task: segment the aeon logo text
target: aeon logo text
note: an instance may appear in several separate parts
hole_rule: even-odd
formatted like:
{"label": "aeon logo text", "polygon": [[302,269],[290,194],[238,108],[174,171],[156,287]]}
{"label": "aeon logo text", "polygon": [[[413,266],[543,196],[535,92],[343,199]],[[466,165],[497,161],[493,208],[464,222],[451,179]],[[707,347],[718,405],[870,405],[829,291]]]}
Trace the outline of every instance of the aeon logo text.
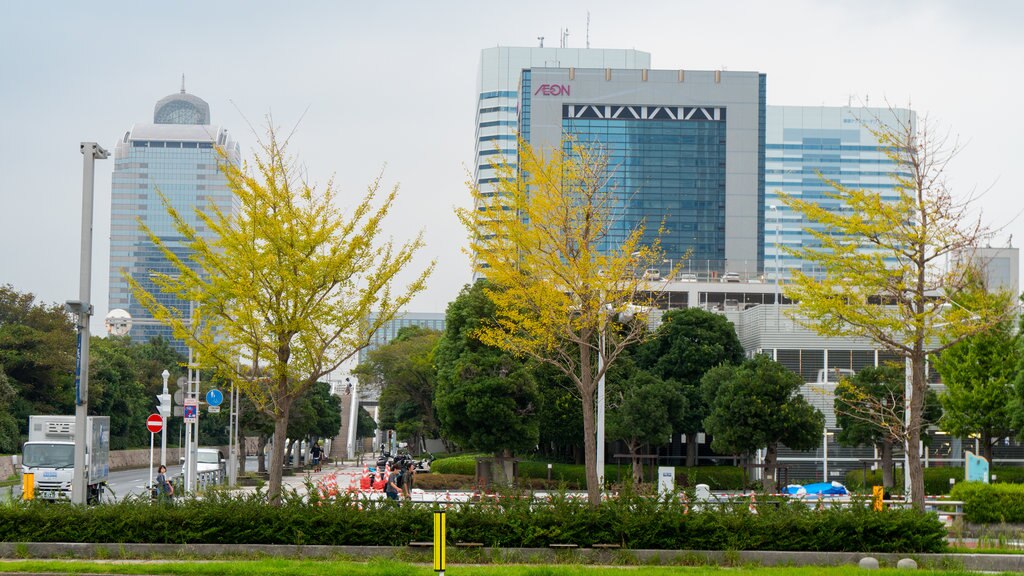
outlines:
{"label": "aeon logo text", "polygon": [[570,96],[571,94],[571,86],[558,84],[541,84],[535,92],[535,95],[556,96],[563,96],[561,95]]}

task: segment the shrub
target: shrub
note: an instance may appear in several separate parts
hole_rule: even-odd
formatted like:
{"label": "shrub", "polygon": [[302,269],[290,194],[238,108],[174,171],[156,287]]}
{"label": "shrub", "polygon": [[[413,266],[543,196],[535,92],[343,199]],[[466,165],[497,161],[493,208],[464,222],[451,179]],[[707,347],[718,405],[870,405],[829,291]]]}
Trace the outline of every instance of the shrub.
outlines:
{"label": "shrub", "polygon": [[[907,510],[870,511],[861,502],[844,509],[811,510],[804,502],[781,501],[777,506],[762,504],[758,515],[747,513],[746,502],[684,513],[680,502],[625,495],[594,508],[582,501],[559,493],[539,502],[522,493],[509,493],[484,503],[452,505],[448,513],[448,541],[478,541],[489,547],[543,547],[557,542],[588,546],[598,543],[617,543],[628,549],[753,550],[807,550],[877,552],[937,552],[945,550],[945,531],[934,515]],[[268,506],[261,495],[236,497],[210,492],[203,501],[185,500],[161,507],[142,500],[92,507],[32,502],[0,505],[0,531],[7,542],[121,542],[391,546],[432,539],[432,506],[396,505],[390,502],[364,502],[361,509],[345,496],[335,500],[304,499],[291,493],[280,508]]]}
{"label": "shrub", "polygon": [[966,521],[974,523],[1024,523],[1024,485],[1016,484],[986,484],[978,482],[966,482],[956,484],[951,493],[952,499],[964,501],[964,509]]}
{"label": "shrub", "polygon": [[[965,472],[963,467],[930,467],[924,469],[925,491],[927,495],[944,495],[949,494],[952,487],[949,479],[954,479],[957,484],[964,482]],[[999,483],[1024,484],[1024,468],[1012,466],[1000,466],[991,468],[991,473],[996,476]],[[867,491],[864,482],[864,475],[862,470],[848,471],[845,477],[847,487],[856,491]],[[880,470],[868,471],[867,478],[867,487],[882,485],[882,476]],[[903,479],[902,470],[897,470],[894,475],[894,492],[903,492]]]}
{"label": "shrub", "polygon": [[[551,483],[546,482],[548,475],[548,462],[539,460],[520,459],[518,466],[520,484],[526,486],[563,486],[569,489],[582,489],[586,487],[585,467],[579,464],[552,463]],[[676,484],[682,486],[694,486],[700,483],[708,484],[712,490],[736,490],[744,488],[744,477],[742,468],[731,466],[700,466],[691,468],[676,467]],[[490,457],[482,454],[466,454],[437,460],[432,465],[432,472],[476,476],[476,459]],[[605,478],[610,481],[628,482],[631,474],[630,465],[605,465]],[[528,480],[544,481],[539,484]]]}

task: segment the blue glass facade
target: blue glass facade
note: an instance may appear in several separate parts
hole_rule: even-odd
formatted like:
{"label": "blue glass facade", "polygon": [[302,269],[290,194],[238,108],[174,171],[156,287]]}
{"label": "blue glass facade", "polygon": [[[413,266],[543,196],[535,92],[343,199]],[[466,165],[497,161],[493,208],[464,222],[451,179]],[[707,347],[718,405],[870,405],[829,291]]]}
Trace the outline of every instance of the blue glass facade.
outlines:
{"label": "blue glass facade", "polygon": [[658,229],[663,224],[668,233],[660,237],[665,254],[681,255],[692,249],[692,259],[702,261],[725,262],[725,195],[726,125],[724,121],[700,121],[563,118],[563,132],[581,142],[599,145],[607,153],[611,174],[608,191],[616,196],[615,205],[622,215],[613,222],[604,251],[621,245],[632,230],[643,224],[646,228],[643,243],[652,243],[658,236]]}
{"label": "blue glass facade", "polygon": [[[814,264],[786,254],[781,247],[821,246],[811,230],[821,230],[821,226],[804,219],[781,203],[779,191],[804,200],[809,200],[836,212],[847,208],[841,201],[828,197],[835,189],[821,178],[826,178],[845,186],[876,191],[883,200],[894,201],[899,197],[891,178],[900,170],[879,145],[866,122],[913,122],[913,111],[899,109],[870,109],[835,107],[805,107],[773,106],[769,108],[768,139],[764,156],[766,164],[765,229],[765,275],[767,279],[785,281],[797,270],[812,276],[823,274]],[[888,263],[895,266],[897,261],[889,258]]]}
{"label": "blue glass facade", "polygon": [[[236,202],[218,168],[219,156],[214,146],[224,146],[232,161],[237,161],[239,149],[223,130],[209,125],[193,124],[174,124],[166,122],[137,125],[117,143],[112,180],[109,307],[127,310],[135,322],[130,334],[134,342],[145,342],[158,335],[170,340],[178,351],[186,352],[184,343],[172,339],[170,329],[152,321],[149,314],[132,295],[123,273],[131,276],[166,306],[175,308],[187,314],[189,303],[161,293],[152,282],[152,273],[176,274],[176,270],[140,228],[143,223],[153,232],[182,260],[188,261],[190,250],[176,230],[157,192],[162,193],[183,218],[204,237],[211,238],[209,233],[195,215],[195,208],[213,205],[228,214],[235,209]],[[188,113],[188,106],[171,102],[160,107],[165,112],[170,108],[175,114],[156,116],[158,120],[174,119],[195,120],[199,115]]]}

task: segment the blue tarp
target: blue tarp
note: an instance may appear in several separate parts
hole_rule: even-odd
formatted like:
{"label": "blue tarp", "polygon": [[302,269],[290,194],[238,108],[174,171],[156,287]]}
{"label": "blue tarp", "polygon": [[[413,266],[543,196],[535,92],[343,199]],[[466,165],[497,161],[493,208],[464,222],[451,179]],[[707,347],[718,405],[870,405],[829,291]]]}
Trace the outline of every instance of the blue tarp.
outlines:
{"label": "blue tarp", "polygon": [[821,483],[814,483],[801,486],[799,485],[790,485],[786,487],[786,493],[793,495],[805,496],[803,495],[816,496],[819,494],[829,496],[839,495],[840,496],[848,494],[847,488],[838,482]]}

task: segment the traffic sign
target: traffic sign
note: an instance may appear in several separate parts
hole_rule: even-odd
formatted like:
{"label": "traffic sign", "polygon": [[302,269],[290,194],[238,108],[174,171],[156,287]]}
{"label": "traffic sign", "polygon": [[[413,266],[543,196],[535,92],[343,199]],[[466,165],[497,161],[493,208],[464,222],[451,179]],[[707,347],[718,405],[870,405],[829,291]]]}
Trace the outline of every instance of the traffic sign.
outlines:
{"label": "traffic sign", "polygon": [[221,391],[217,389],[210,389],[206,396],[206,400],[208,404],[212,407],[220,406],[223,401],[223,395]]}
{"label": "traffic sign", "polygon": [[161,431],[163,427],[163,422],[162,417],[158,414],[152,414],[148,416],[146,421],[147,429],[152,433],[157,433]]}
{"label": "traffic sign", "polygon": [[219,413],[221,408],[221,406],[217,405],[212,405],[208,406],[208,412],[211,413]]}
{"label": "traffic sign", "polygon": [[198,407],[196,399],[192,398],[186,398],[183,412],[184,422],[187,424],[197,423],[198,417]]}

